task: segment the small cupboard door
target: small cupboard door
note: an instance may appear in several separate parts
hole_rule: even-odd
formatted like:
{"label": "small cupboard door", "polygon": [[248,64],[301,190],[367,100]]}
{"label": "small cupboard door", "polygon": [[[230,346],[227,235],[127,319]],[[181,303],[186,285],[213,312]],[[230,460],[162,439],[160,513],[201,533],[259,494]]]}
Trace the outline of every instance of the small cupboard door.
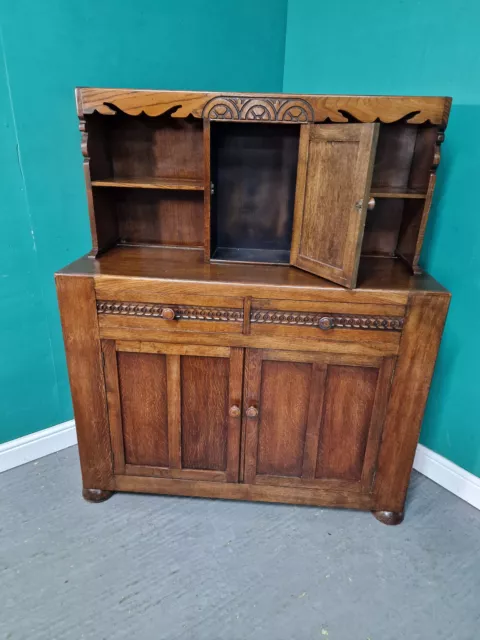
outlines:
{"label": "small cupboard door", "polygon": [[301,125],[292,241],[290,263],[300,268],[350,288],[356,285],[358,265],[365,223],[379,124]]}
{"label": "small cupboard door", "polygon": [[382,428],[395,359],[391,357],[367,357],[338,354],[256,350],[247,350],[244,400],[246,432],[244,478],[245,483],[326,488],[371,493]]}
{"label": "small cupboard door", "polygon": [[237,348],[104,340],[103,346],[106,386],[115,473],[172,478],[230,482],[238,481],[241,419],[241,403],[243,368],[243,349]]}

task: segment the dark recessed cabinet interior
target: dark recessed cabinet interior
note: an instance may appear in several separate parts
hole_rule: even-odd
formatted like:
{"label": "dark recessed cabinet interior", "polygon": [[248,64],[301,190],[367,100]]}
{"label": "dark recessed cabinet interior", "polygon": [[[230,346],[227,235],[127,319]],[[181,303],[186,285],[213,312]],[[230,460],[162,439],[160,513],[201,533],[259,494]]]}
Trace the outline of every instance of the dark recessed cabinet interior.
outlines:
{"label": "dark recessed cabinet interior", "polygon": [[289,264],[293,222],[296,178],[298,157],[299,125],[283,126],[255,123],[211,123],[212,188],[211,209],[211,258],[216,260]]}

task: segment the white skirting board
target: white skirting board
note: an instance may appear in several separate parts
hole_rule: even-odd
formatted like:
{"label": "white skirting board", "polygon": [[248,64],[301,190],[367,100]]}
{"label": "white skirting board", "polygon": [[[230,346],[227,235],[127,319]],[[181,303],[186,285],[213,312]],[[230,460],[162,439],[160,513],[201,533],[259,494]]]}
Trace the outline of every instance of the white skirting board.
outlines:
{"label": "white skirting board", "polygon": [[478,509],[480,509],[480,478],[468,472],[442,456],[422,445],[418,443],[414,463],[414,469]]}
{"label": "white skirting board", "polygon": [[[37,432],[0,445],[0,472],[16,467],[71,446],[77,443],[74,419],[44,430]],[[430,479],[478,509],[480,509],[480,479],[424,446],[419,444],[417,448],[414,464],[415,469]]]}
{"label": "white skirting board", "polygon": [[56,452],[71,446],[76,445],[77,439],[74,419],[61,424],[27,435],[0,445],[0,472],[16,467]]}

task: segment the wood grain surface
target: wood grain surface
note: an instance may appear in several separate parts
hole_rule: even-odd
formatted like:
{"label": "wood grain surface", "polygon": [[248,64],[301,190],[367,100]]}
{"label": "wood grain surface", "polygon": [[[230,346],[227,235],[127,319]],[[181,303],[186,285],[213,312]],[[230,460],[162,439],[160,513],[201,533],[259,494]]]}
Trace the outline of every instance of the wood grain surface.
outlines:
{"label": "wood grain surface", "polygon": [[[299,99],[307,103],[308,115],[313,122],[322,122],[328,119],[333,122],[348,122],[348,117],[344,112],[361,122],[373,122],[378,119],[383,122],[393,122],[406,118],[409,123],[422,124],[428,120],[433,124],[447,124],[452,98],[438,97],[388,96],[309,95],[214,93],[202,92],[137,90],[97,88],[76,88],[77,111],[81,116],[95,112],[107,115],[113,115],[119,111],[131,115],[138,115],[144,113],[150,116],[157,116],[171,111],[174,118],[184,118],[190,115],[201,118],[209,102],[231,105],[235,108],[235,99],[251,100],[251,107],[260,106],[265,108],[265,100],[271,102],[273,107],[275,101],[291,101],[292,107]],[[211,117],[215,115],[207,108],[205,115]],[[279,113],[270,108],[268,113]],[[236,117],[233,113],[234,120],[241,117],[239,113]],[[285,118],[282,122],[292,122]],[[278,116],[271,119],[278,120]]]}
{"label": "wood grain surface", "polygon": [[111,489],[113,481],[113,469],[102,355],[94,298],[94,288],[92,279],[88,277],[78,277],[70,278],[57,274],[56,283],[62,326],[65,338],[65,347],[81,463],[83,485],[85,489]]}
{"label": "wood grain surface", "polygon": [[301,268],[351,288],[355,286],[368,202],[379,124],[350,124],[346,125],[309,125],[302,127],[300,139],[299,160],[295,201],[295,213],[290,262]]}

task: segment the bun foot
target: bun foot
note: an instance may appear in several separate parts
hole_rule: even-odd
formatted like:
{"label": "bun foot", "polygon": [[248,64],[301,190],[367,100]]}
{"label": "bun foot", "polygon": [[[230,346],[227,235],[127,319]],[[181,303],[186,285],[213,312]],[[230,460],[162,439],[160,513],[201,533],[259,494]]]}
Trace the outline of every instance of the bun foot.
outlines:
{"label": "bun foot", "polygon": [[373,516],[379,521],[387,525],[398,525],[402,523],[404,518],[404,512],[379,511],[372,511]]}
{"label": "bun foot", "polygon": [[114,491],[95,489],[88,489],[84,488],[82,492],[83,498],[87,501],[94,503],[99,503],[107,500],[113,495]]}

